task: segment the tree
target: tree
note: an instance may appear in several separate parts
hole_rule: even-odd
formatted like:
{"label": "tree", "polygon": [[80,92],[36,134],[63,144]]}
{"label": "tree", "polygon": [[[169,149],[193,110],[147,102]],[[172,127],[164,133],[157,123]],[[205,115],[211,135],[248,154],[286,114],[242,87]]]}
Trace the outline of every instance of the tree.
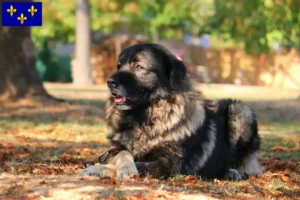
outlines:
{"label": "tree", "polygon": [[35,59],[31,37],[30,31],[30,27],[4,27],[0,26],[0,72],[0,99],[16,99],[25,97],[42,96],[48,96],[48,95],[43,86],[41,81],[38,76],[35,66]]}
{"label": "tree", "polygon": [[73,69],[73,82],[78,85],[88,85],[92,84],[91,59],[90,61],[90,57],[91,45],[90,22],[89,1],[87,0],[76,0],[76,35],[75,58],[75,66]]}
{"label": "tree", "polygon": [[201,18],[202,13],[199,12],[199,8],[208,2],[201,0],[175,0],[157,1],[139,0],[139,19],[142,19],[148,23],[146,23],[149,30],[150,34],[157,34],[161,37],[166,38],[182,39],[184,33],[195,33],[198,31],[196,27],[197,27],[203,22]]}
{"label": "tree", "polygon": [[225,35],[225,39],[230,39],[240,43],[243,43],[246,51],[256,54],[263,52],[271,51],[273,48],[273,44],[274,40],[278,40],[283,45],[287,45],[291,47],[299,47],[300,43],[300,29],[299,25],[300,21],[300,0],[231,0],[227,1],[219,0],[214,0],[214,14],[207,19],[207,23],[201,28],[201,32],[205,32],[221,34]]}
{"label": "tree", "polygon": [[[199,25],[203,24],[205,21],[203,17],[209,9],[199,11],[199,7],[212,5],[211,0],[166,0],[160,1],[138,0],[134,1],[130,0],[89,0],[90,5],[91,25],[91,31],[102,31],[106,33],[114,33],[120,31],[129,31],[133,33],[136,33],[152,35],[157,34],[161,37],[168,38],[182,38],[184,32],[193,33],[197,33]],[[76,30],[75,17],[76,7],[73,0],[64,0],[63,3],[59,0],[43,0],[43,27],[33,28],[33,39],[36,46],[41,47],[45,39],[50,38],[57,41],[75,42],[75,28]]]}

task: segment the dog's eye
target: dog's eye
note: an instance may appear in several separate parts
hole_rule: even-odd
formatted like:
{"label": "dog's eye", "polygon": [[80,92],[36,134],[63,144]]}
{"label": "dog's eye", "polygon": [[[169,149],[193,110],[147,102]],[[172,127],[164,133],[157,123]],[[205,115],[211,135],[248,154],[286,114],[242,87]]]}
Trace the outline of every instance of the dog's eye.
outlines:
{"label": "dog's eye", "polygon": [[140,70],[143,69],[145,68],[140,65],[136,65],[135,68]]}

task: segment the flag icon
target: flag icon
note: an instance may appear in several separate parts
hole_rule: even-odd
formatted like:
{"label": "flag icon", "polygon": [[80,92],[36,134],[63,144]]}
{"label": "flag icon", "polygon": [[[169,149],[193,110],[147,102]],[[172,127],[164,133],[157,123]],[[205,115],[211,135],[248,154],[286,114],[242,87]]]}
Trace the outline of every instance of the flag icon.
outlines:
{"label": "flag icon", "polygon": [[2,19],[2,26],[42,26],[42,2],[2,2],[2,13],[1,11]]}

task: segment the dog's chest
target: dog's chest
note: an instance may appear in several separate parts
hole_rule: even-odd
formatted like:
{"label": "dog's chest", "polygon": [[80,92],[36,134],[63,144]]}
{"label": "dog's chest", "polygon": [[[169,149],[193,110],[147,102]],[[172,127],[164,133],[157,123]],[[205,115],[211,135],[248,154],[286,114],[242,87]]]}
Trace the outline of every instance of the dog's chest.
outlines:
{"label": "dog's chest", "polygon": [[132,152],[135,157],[141,157],[149,153],[150,151],[158,146],[163,145],[167,142],[171,142],[171,141],[176,143],[180,140],[186,135],[190,135],[192,131],[190,127],[192,126],[187,123],[180,123],[183,118],[185,118],[185,108],[181,105],[174,105],[172,106],[164,101],[159,104],[163,105],[156,106],[145,111],[138,113],[122,113],[122,115],[118,115],[118,120],[115,120],[116,123],[111,123],[113,130],[113,136],[110,141],[126,146],[127,149]]}
{"label": "dog's chest", "polygon": [[145,156],[148,153],[157,145],[154,144],[159,144],[164,141],[158,141],[164,138],[159,137],[160,133],[159,132],[151,131],[151,126],[144,125],[142,126],[134,125],[136,126],[129,128],[131,129],[121,130],[119,129],[111,130],[108,135],[108,138],[114,146],[120,146],[130,151],[134,156],[136,158]]}

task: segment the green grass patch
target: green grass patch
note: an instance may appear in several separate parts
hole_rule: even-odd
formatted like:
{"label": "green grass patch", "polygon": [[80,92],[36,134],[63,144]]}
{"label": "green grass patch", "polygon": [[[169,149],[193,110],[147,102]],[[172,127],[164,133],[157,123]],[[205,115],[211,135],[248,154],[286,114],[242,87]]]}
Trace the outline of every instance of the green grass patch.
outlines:
{"label": "green grass patch", "polygon": [[[267,158],[279,158],[285,160],[300,160],[300,150],[299,148],[295,150],[289,151],[288,150],[289,149],[293,149],[297,144],[296,143],[300,141],[294,141],[291,135],[290,134],[286,134],[284,135],[262,135],[261,153],[261,156]],[[274,146],[275,147],[278,146],[283,147],[283,149],[287,149],[287,150],[273,150]]]}
{"label": "green grass patch", "polygon": [[[291,133],[300,133],[300,126],[297,124],[282,123],[278,122],[271,122],[269,123],[265,123],[259,126],[259,129],[262,131],[273,131],[278,132],[276,131]],[[259,122],[259,119],[258,120]]]}

